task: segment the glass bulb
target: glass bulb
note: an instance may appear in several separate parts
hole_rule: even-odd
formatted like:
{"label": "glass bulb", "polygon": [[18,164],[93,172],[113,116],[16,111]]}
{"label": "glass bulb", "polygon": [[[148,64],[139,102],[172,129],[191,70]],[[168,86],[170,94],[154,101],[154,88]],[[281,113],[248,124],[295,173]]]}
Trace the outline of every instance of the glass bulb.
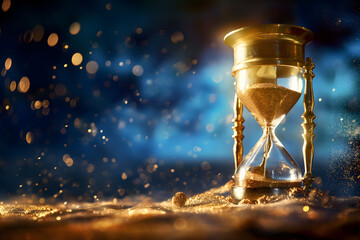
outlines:
{"label": "glass bulb", "polygon": [[235,185],[240,187],[257,189],[262,188],[286,188],[301,185],[301,172],[299,167],[275,135],[275,129],[281,121],[291,109],[301,96],[302,88],[302,69],[298,67],[279,65],[261,65],[245,68],[236,72],[236,91],[240,99],[262,128],[264,132],[261,138],[253,148],[243,160],[235,173]]}

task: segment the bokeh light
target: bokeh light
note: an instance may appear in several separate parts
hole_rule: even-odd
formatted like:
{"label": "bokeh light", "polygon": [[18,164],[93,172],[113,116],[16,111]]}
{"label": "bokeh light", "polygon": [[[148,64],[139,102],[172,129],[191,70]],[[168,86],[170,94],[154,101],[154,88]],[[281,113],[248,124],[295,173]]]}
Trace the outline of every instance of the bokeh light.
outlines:
{"label": "bokeh light", "polygon": [[81,26],[79,22],[75,22],[71,24],[69,28],[69,30],[70,34],[75,35],[79,33],[81,29]]}
{"label": "bokeh light", "polygon": [[97,62],[95,61],[89,61],[86,65],[86,71],[90,74],[95,74],[98,70],[99,66]]}
{"label": "bokeh light", "polygon": [[52,47],[54,47],[58,42],[59,38],[57,34],[55,33],[51,33],[49,36],[47,41],[49,46]]}
{"label": "bokeh light", "polygon": [[26,142],[29,144],[31,144],[33,141],[34,136],[32,132],[27,132],[26,137]]}
{"label": "bokeh light", "polygon": [[73,164],[74,163],[72,157],[71,159],[70,155],[66,154],[64,155],[63,156],[63,160],[67,167],[71,167]]}
{"label": "bokeh light", "polygon": [[9,70],[11,68],[12,64],[12,59],[11,58],[7,58],[4,65],[6,70]]}
{"label": "bokeh light", "polygon": [[83,57],[81,53],[76,53],[74,54],[73,55],[71,61],[74,66],[77,66],[81,64],[83,60]]}
{"label": "bokeh light", "polygon": [[35,42],[39,42],[43,39],[44,33],[44,29],[42,25],[36,25],[33,30],[32,32],[33,34],[33,39]]}
{"label": "bokeh light", "polygon": [[11,0],[3,0],[2,5],[2,10],[3,12],[7,12],[10,8],[11,4]]}
{"label": "bokeh light", "polygon": [[144,71],[142,66],[140,65],[136,65],[132,68],[132,72],[135,76],[139,77],[139,76],[143,75]]}
{"label": "bokeh light", "polygon": [[28,44],[32,42],[31,41],[33,40],[33,32],[31,30],[27,30],[24,34],[23,37],[23,41]]}
{"label": "bokeh light", "polygon": [[11,90],[9,91],[13,91],[12,92],[16,90],[16,82],[14,81],[12,81],[9,88]]}
{"label": "bokeh light", "polygon": [[180,32],[176,32],[172,34],[171,37],[171,41],[176,44],[177,43],[184,41],[184,35]]}
{"label": "bokeh light", "polygon": [[35,109],[40,109],[42,105],[41,101],[37,100],[38,101],[35,101],[34,105]]}
{"label": "bokeh light", "polygon": [[26,93],[29,90],[30,86],[30,81],[28,77],[25,76],[21,78],[19,83],[18,86],[18,91],[22,93]]}

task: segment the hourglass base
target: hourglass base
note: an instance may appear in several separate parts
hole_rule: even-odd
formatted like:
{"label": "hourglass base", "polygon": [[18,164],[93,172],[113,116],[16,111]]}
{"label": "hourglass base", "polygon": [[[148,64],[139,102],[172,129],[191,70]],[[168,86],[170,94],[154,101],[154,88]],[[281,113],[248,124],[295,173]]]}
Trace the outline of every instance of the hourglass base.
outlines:
{"label": "hourglass base", "polygon": [[294,187],[301,187],[301,183],[292,183],[292,185],[288,187],[284,187],[282,188],[278,187],[274,188],[265,187],[259,188],[250,188],[238,187],[234,186],[231,191],[232,197],[236,202],[238,202],[243,199],[256,200],[265,195],[266,196],[279,196],[283,194],[288,194],[291,188]]}

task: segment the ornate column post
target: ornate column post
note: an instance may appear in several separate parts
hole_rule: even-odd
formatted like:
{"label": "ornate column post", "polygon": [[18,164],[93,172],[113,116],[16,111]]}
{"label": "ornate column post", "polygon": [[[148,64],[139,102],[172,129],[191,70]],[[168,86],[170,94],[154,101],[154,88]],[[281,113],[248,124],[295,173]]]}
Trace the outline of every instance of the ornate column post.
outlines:
{"label": "ornate column post", "polygon": [[243,155],[243,146],[242,142],[244,137],[243,133],[244,127],[242,124],[244,120],[242,116],[243,110],[243,105],[240,100],[237,96],[236,92],[235,94],[234,101],[234,119],[232,120],[233,124],[233,135],[234,143],[233,150],[235,166],[235,171],[241,162]]}
{"label": "ornate column post", "polygon": [[303,75],[305,79],[305,85],[303,105],[304,105],[304,113],[302,117],[304,121],[302,125],[304,132],[302,135],[304,140],[303,149],[302,147],[304,162],[304,166],[305,170],[303,178],[304,188],[306,189],[310,189],[314,180],[312,173],[313,160],[314,154],[314,147],[313,140],[315,135],[314,133],[314,129],[316,125],[313,120],[314,120],[316,116],[313,112],[314,102],[312,83],[312,79],[313,79],[315,75],[312,70],[315,68],[312,58],[307,58],[304,67],[304,73]]}

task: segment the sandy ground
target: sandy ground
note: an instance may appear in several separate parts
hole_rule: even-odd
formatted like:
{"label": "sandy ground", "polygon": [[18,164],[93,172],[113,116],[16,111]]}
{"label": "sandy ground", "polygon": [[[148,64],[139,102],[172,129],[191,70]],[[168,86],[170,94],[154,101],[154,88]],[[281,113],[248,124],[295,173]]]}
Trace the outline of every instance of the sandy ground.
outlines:
{"label": "sandy ground", "polygon": [[224,186],[189,198],[179,192],[174,198],[163,202],[156,202],[143,195],[105,202],[85,203],[74,203],[54,205],[37,205],[6,203],[0,204],[0,239],[19,239],[36,240],[49,239],[53,240],[62,239],[161,239],[360,239],[360,197],[341,199],[332,197],[315,190],[307,196],[303,196],[301,190],[295,189],[291,195],[274,198],[262,198],[255,201],[243,201],[238,204],[233,203],[230,197],[226,197],[228,186]]}

